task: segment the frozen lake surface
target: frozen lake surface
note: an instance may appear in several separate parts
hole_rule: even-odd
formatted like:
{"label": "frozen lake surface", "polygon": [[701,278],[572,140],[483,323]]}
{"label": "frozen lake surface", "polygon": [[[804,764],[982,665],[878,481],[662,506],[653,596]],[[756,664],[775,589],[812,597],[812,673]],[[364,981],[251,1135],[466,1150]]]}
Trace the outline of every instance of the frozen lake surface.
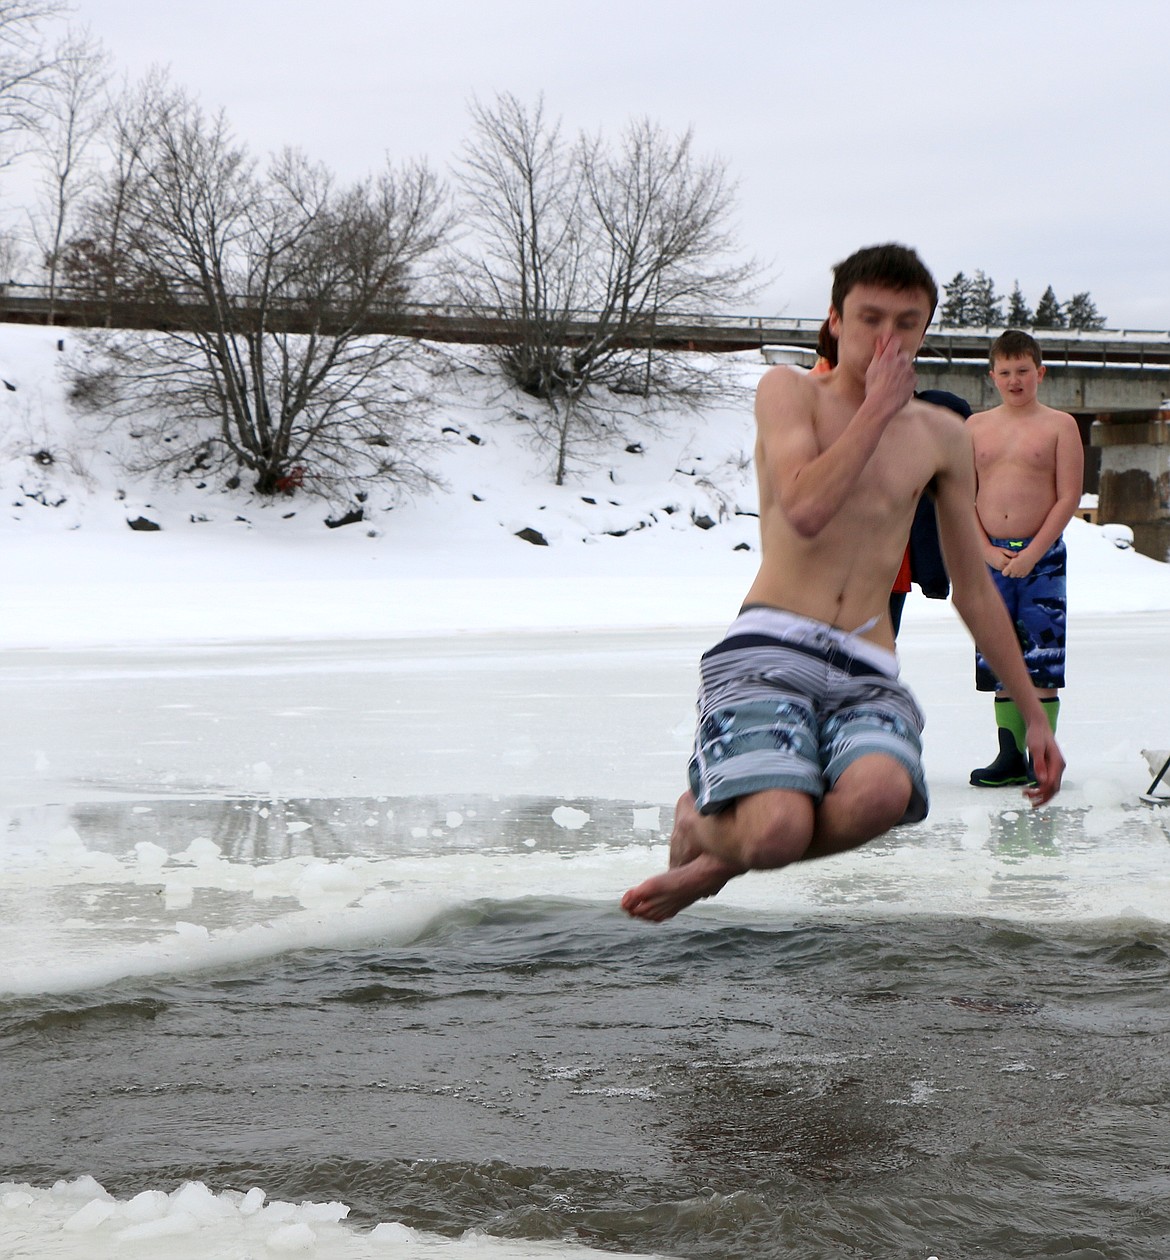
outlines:
{"label": "frozen lake surface", "polygon": [[236,1254],[246,1244],[347,1256],[458,1252],[486,1233],[501,1256],[617,1252],[707,1257],[866,1254],[1151,1256],[1170,1241],[1166,983],[1170,970],[1170,812],[1137,803],[1150,778],[1138,750],[1170,743],[1160,686],[1170,614],[1080,618],[1060,734],[1069,765],[1066,790],[1037,814],[1014,793],[971,790],[965,775],[991,751],[990,703],[972,691],[969,642],[951,620],[912,616],[900,642],[904,672],[926,708],[931,818],[845,858],[736,881],[719,897],[660,927],[628,922],[616,907],[621,891],[665,863],[665,838],[689,747],[697,657],[723,627],[455,636],[371,641],[8,652],[0,674],[5,720],[0,736],[2,1020],[9,1104],[0,1151],[0,1248],[10,1255],[145,1255],[166,1234],[170,1255]]}

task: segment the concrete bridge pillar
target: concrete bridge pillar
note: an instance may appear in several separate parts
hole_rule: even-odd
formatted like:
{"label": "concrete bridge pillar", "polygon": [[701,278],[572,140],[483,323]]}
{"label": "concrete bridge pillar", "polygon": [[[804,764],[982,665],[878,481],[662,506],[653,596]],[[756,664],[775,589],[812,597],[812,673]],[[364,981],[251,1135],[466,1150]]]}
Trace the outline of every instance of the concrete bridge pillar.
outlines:
{"label": "concrete bridge pillar", "polygon": [[1133,528],[1135,549],[1160,561],[1170,560],[1170,410],[1115,418],[1108,414],[1098,415],[1091,429],[1091,444],[1100,450],[1100,464],[1097,519],[1101,523],[1123,523]]}

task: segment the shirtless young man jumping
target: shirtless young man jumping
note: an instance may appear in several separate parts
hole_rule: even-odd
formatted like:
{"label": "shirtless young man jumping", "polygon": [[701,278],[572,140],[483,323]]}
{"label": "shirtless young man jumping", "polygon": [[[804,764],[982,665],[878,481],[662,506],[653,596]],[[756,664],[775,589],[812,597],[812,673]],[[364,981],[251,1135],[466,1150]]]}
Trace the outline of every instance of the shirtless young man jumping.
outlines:
{"label": "shirtless young man jumping", "polygon": [[938,300],[935,282],[914,251],[892,244],[863,249],[835,267],[829,322],[838,343],[838,368],[824,376],[801,375],[780,366],[763,375],[755,399],[762,563],[743,608],[724,639],[703,656],[695,751],[689,767],[690,788],[677,804],[668,869],[626,892],[621,905],[631,916],[663,921],[750,869],[771,869],[856,848],[900,823],[921,821],[929,808],[921,764],[922,713],[899,678],[887,603],[920,494],[932,486],[955,607],[1023,714],[1036,783],[1023,793],[1038,807],[1058,792],[1065,763],[1028,676],[1013,629],[984,561],[985,537],[975,514],[975,474],[971,442],[958,415],[914,399],[914,361]]}

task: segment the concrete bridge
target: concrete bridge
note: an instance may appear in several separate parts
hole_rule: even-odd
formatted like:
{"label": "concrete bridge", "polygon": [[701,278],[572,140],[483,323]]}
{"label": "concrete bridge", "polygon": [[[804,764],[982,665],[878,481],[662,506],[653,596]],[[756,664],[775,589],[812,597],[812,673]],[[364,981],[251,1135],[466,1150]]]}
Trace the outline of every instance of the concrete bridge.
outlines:
{"label": "concrete bridge", "polygon": [[[1098,523],[1124,523],[1133,529],[1136,549],[1160,561],[1170,560],[1170,400],[1170,332],[1109,330],[1105,331],[1033,330],[1048,369],[1042,388],[1043,402],[1076,416],[1085,447],[1085,492],[1098,495],[1098,503],[1090,518]],[[1000,400],[988,375],[988,349],[1002,329],[950,329],[932,325],[916,364],[921,388],[946,389],[967,399],[976,411],[997,405]],[[785,344],[763,347],[765,360],[810,366],[815,358],[815,341],[805,328],[796,328]]]}
{"label": "concrete bridge", "polygon": [[[1170,396],[1170,332],[1118,330],[1085,332],[1066,330],[1031,330],[1041,348],[1048,371],[1044,386],[1044,400],[1051,406],[1077,414],[1142,413],[1159,410],[1163,400]],[[1000,400],[988,376],[988,350],[1003,329],[954,329],[932,324],[916,362],[922,388],[946,389],[965,397],[977,411],[996,405]],[[821,320],[792,320],[786,342],[763,346],[765,360],[812,366]]]}
{"label": "concrete bridge", "polygon": [[[1049,371],[1044,394],[1050,405],[1079,414],[1150,412],[1170,394],[1170,332],[1118,330],[1094,332],[1036,330]],[[716,353],[760,349],[768,361],[786,361],[811,366],[823,317],[794,318],[674,313],[633,325],[618,338],[625,344]],[[45,323],[67,327],[110,327],[151,330],[209,327],[210,310],[199,296],[153,299],[118,296],[111,298],[75,289],[63,289],[53,298],[40,286],[10,285],[0,287],[0,322]],[[363,333],[472,344],[501,344],[521,336],[520,322],[505,315],[456,304],[389,303],[371,308],[362,320]],[[986,375],[987,348],[1002,329],[958,329],[933,325],[918,358],[923,388],[946,388],[967,398],[977,410],[999,401]],[[264,305],[265,326],[281,332],[330,331],[330,313],[303,302],[276,300]],[[568,344],[587,340],[596,330],[598,315],[580,310],[564,321],[561,331]],[[242,328],[261,315],[246,298],[233,299],[233,315]]]}

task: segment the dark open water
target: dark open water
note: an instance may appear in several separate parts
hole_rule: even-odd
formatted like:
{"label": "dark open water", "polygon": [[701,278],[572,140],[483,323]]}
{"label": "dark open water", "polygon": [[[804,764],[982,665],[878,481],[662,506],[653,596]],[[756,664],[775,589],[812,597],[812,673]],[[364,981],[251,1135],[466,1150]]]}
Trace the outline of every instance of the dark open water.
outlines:
{"label": "dark open water", "polygon": [[5,1179],[42,1186],[87,1172],[120,1197],[197,1178],[216,1190],[262,1185],[272,1198],[345,1201],[357,1229],[392,1220],[453,1237],[474,1226],[515,1239],[565,1239],[607,1249],[688,1257],[964,1257],[1147,1260],[1170,1254],[1170,931],[1103,923],[1040,928],[925,915],[885,921],[737,923],[733,915],[682,918],[659,928],[628,922],[611,904],[490,898],[449,912],[410,945],[297,952],[180,980],[128,980],[82,995],[9,999],[0,1004],[0,1169]]}

